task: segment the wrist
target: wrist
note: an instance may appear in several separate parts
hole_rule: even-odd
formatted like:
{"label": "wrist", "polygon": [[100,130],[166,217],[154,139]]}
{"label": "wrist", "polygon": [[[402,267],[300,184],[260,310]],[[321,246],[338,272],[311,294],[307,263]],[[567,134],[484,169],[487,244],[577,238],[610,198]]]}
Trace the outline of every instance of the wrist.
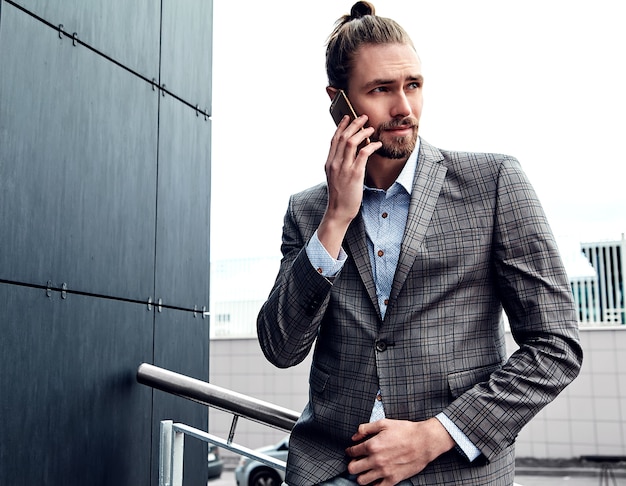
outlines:
{"label": "wrist", "polygon": [[350,223],[352,219],[343,219],[334,217],[326,213],[323,218],[317,230],[318,239],[325,249],[333,258],[338,259],[344,238]]}
{"label": "wrist", "polygon": [[455,441],[444,426],[437,418],[434,417],[426,421],[430,423],[432,436],[432,442],[434,457],[437,457],[454,448],[456,445]]}

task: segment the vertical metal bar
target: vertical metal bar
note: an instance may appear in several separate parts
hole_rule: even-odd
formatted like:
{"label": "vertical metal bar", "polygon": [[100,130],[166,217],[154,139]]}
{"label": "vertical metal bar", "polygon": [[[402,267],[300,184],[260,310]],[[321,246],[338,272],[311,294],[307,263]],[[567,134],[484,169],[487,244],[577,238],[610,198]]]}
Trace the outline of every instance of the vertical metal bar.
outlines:
{"label": "vertical metal bar", "polygon": [[184,432],[174,429],[172,438],[171,461],[171,486],[183,486],[183,472],[184,450]]}
{"label": "vertical metal bar", "polygon": [[614,252],[615,248],[611,245],[605,243],[605,254],[607,275],[606,280],[607,284],[608,302],[609,317],[610,321],[614,323],[614,310],[616,306],[616,294],[614,286],[615,279],[614,266]]}
{"label": "vertical metal bar", "polygon": [[233,414],[233,419],[231,423],[231,427],[229,433],[229,435],[227,441],[228,444],[231,444],[234,437],[235,431],[239,416],[237,414]]}
{"label": "vertical metal bar", "polygon": [[611,245],[611,263],[613,264],[611,268],[613,289],[613,324],[621,324],[622,321],[620,313],[622,305],[622,293],[619,279],[620,273],[620,247],[617,245]]}
{"label": "vertical metal bar", "polygon": [[607,310],[609,306],[610,308],[608,297],[607,278],[606,271],[607,267],[606,248],[602,245],[598,247],[598,262],[600,273],[601,304],[602,312],[603,312],[602,321],[606,323],[608,315]]}
{"label": "vertical metal bar", "polygon": [[588,293],[587,279],[583,279],[580,281],[576,281],[576,290],[577,288],[576,296],[577,304],[579,311],[579,322],[588,322],[587,291]]}
{"label": "vertical metal bar", "polygon": [[580,310],[579,316],[580,322],[589,322],[588,301],[587,297],[588,289],[588,281],[585,277],[582,281],[576,281],[577,291],[576,295],[578,307]]}
{"label": "vertical metal bar", "polygon": [[159,461],[159,486],[171,486],[171,475],[172,445],[172,428],[173,422],[170,420],[165,420],[160,422],[160,438]]}
{"label": "vertical metal bar", "polygon": [[621,318],[620,322],[623,324],[626,324],[626,241],[624,233],[622,233],[622,238],[619,244],[619,255],[621,264],[619,268],[619,284],[621,295]]}
{"label": "vertical metal bar", "polygon": [[580,298],[580,286],[579,281],[570,281],[570,286],[574,299],[577,312],[577,317],[579,322],[583,322],[582,314],[583,316],[582,306]]}
{"label": "vertical metal bar", "polygon": [[585,322],[593,322],[593,278],[584,277],[586,278],[583,281],[583,293],[585,297],[584,299],[585,313]]}
{"label": "vertical metal bar", "polygon": [[601,266],[600,253],[598,246],[589,248],[592,264],[596,272],[596,280],[597,284],[596,291],[597,298],[596,305],[597,314],[598,318],[598,322],[603,322],[604,320],[603,310],[605,309],[604,286],[603,282],[602,284],[603,272]]}

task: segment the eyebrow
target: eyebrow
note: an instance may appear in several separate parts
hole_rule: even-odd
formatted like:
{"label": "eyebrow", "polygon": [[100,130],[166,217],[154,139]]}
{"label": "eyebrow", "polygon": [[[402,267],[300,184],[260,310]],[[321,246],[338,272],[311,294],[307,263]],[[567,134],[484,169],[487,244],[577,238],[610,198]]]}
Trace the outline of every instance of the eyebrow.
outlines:
{"label": "eyebrow", "polygon": [[[371,81],[365,84],[364,88],[369,89],[377,86],[394,84],[395,80],[380,78]],[[418,74],[419,75],[415,75],[409,76],[404,81],[415,82],[423,83],[423,76]]]}

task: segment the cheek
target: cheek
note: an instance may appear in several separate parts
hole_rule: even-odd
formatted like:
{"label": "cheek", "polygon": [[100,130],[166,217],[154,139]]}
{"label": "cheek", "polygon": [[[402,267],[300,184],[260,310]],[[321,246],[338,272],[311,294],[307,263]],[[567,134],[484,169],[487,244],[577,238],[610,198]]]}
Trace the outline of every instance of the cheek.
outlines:
{"label": "cheek", "polygon": [[381,123],[384,120],[370,119],[369,118],[367,125],[368,127],[372,127],[375,129],[375,136],[379,136],[377,134],[379,134],[379,130]]}
{"label": "cheek", "polygon": [[358,115],[365,114],[368,116],[368,125],[376,127],[377,126],[388,118],[388,112],[385,112],[386,108],[383,103],[379,102],[359,103],[352,103]]}
{"label": "cheek", "polygon": [[423,104],[423,100],[422,96],[419,96],[418,98],[414,100],[411,104],[412,106],[412,110],[415,116],[419,119],[420,116],[422,112]]}
{"label": "cheek", "polygon": [[370,109],[369,111],[365,112],[368,116],[368,120],[367,125],[375,128],[376,129],[383,123],[388,122],[390,118],[388,113],[385,113],[380,107],[376,110],[375,108],[374,110]]}

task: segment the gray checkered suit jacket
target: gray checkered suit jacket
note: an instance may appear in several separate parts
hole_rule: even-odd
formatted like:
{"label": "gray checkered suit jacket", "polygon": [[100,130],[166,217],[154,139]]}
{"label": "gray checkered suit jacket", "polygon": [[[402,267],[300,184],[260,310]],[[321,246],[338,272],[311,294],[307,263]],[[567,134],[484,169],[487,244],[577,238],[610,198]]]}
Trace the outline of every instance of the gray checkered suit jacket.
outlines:
{"label": "gray checkered suit jacket", "polygon": [[[514,469],[514,441],[520,429],[578,375],[582,357],[571,290],[551,232],[535,193],[515,158],[501,155],[441,151],[422,140],[402,249],[385,318],[379,313],[362,218],[354,219],[343,243],[349,259],[333,282],[318,274],[309,262],[304,248],[319,224],[326,207],[327,191],[325,183],[291,197],[284,222],[282,250],[284,256],[276,283],[258,318],[258,338],[266,358],[278,367],[289,367],[302,361],[316,343],[310,375],[310,399],[291,435],[286,482],[291,486],[309,486],[346,471],[347,459],[344,452],[359,424],[368,421],[375,393],[381,388],[388,419],[427,420],[443,410],[482,452],[482,457],[470,464],[456,449],[443,455],[410,480],[416,485],[513,485]],[[501,315],[503,306],[520,349],[507,360]]]}

